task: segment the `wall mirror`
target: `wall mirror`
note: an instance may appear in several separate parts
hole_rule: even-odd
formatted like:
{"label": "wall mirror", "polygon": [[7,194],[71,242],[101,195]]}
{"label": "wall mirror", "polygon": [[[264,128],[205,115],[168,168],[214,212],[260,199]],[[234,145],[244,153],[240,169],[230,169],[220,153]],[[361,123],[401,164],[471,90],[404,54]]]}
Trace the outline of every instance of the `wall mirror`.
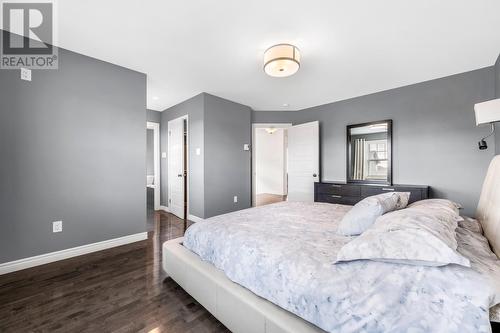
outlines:
{"label": "wall mirror", "polygon": [[367,123],[351,125],[347,126],[347,181],[353,183],[378,184],[387,184],[392,185],[392,120],[383,120]]}

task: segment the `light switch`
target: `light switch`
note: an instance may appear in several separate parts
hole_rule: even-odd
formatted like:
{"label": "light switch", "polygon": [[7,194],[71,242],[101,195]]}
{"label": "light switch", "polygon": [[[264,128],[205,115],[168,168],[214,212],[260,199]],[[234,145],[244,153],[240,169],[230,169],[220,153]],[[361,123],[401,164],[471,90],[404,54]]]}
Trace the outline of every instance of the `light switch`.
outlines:
{"label": "light switch", "polygon": [[161,155],[162,158],[166,159],[167,157],[167,153],[166,152],[162,152]]}
{"label": "light switch", "polygon": [[198,155],[198,157],[201,153],[201,149],[200,148],[196,148],[196,155]]}
{"label": "light switch", "polygon": [[63,222],[61,221],[55,221],[53,222],[52,223],[53,229],[53,233],[62,232]]}
{"label": "light switch", "polygon": [[21,69],[21,79],[27,81],[31,81],[32,79],[31,71],[30,69],[22,68]]}
{"label": "light switch", "polygon": [[244,148],[242,148],[246,151],[249,151],[250,149],[249,144],[244,144]]}

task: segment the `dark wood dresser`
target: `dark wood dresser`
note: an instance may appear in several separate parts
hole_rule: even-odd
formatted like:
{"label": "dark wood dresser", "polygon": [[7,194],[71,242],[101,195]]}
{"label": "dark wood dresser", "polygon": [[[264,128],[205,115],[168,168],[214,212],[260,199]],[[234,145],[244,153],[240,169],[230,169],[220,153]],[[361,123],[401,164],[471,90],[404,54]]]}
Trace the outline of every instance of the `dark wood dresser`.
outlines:
{"label": "dark wood dresser", "polygon": [[315,202],[323,202],[349,205],[353,205],[365,198],[377,194],[395,191],[400,192],[410,192],[409,203],[429,198],[429,186],[411,185],[375,185],[335,182],[319,182],[315,184],[314,198]]}

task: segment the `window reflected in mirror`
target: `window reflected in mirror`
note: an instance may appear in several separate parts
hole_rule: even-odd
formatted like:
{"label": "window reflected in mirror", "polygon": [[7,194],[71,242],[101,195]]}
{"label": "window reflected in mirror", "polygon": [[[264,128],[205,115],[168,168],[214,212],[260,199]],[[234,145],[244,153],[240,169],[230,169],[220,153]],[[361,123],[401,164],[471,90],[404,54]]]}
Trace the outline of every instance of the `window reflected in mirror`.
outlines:
{"label": "window reflected in mirror", "polygon": [[391,152],[392,122],[389,120],[384,121],[355,125],[351,125],[347,127],[347,143],[348,181],[366,183],[391,183]]}

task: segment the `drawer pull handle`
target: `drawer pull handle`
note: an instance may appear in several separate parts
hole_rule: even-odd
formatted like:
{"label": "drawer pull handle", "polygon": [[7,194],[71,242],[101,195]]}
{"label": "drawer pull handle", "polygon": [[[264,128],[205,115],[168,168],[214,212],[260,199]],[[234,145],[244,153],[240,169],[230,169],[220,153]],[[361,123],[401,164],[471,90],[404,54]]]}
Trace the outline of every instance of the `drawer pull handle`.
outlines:
{"label": "drawer pull handle", "polygon": [[383,191],[394,191],[394,188],[382,188]]}
{"label": "drawer pull handle", "polygon": [[336,195],[331,195],[332,198],[342,198],[342,196]]}
{"label": "drawer pull handle", "polygon": [[340,185],[331,185],[331,187],[335,188],[339,188],[342,186]]}

